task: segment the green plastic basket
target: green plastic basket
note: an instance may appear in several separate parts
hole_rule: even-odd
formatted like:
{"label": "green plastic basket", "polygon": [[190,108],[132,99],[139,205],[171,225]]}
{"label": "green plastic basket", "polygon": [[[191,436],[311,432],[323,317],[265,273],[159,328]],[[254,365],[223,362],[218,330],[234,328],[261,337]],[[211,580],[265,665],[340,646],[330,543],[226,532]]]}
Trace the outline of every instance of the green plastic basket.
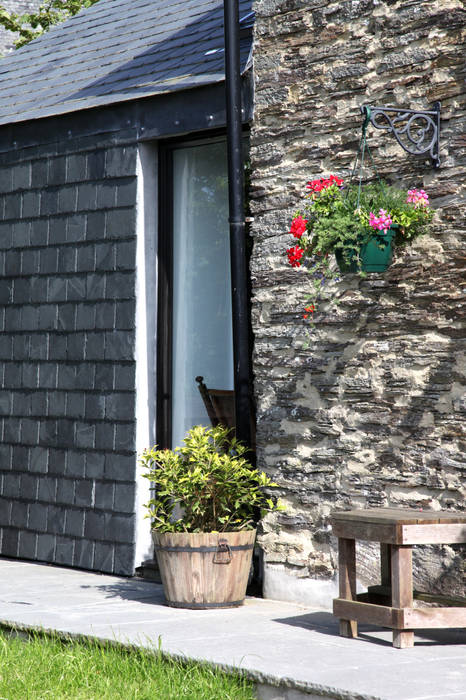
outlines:
{"label": "green plastic basket", "polygon": [[342,272],[351,273],[356,273],[360,269],[365,272],[383,272],[388,268],[392,261],[392,240],[396,233],[393,227],[384,234],[380,234],[376,235],[365,244],[361,246],[359,253],[361,262],[361,268],[359,268],[357,261],[357,252],[349,253],[346,260],[341,251],[336,251],[336,257],[339,268]]}

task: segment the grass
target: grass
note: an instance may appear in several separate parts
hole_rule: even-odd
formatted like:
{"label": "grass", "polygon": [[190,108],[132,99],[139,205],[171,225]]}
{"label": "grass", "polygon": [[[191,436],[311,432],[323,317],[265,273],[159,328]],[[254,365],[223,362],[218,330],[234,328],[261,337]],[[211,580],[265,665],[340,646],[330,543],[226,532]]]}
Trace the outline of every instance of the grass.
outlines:
{"label": "grass", "polygon": [[253,683],[240,675],[231,675],[209,666],[195,663],[184,663],[164,657],[160,650],[128,649],[108,643],[51,637],[36,633],[20,635],[0,629],[0,700],[40,700],[44,699],[103,700],[251,700],[255,697]]}

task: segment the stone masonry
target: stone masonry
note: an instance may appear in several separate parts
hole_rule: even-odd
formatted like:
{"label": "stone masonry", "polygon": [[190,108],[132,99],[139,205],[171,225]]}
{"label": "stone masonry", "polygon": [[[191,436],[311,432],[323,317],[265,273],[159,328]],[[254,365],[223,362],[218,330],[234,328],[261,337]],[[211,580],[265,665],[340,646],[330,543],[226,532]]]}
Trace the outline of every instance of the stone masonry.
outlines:
{"label": "stone masonry", "polygon": [[[330,532],[329,517],[331,510],[378,506],[465,510],[466,489],[465,435],[466,413],[464,334],[466,143],[465,139],[464,46],[465,9],[461,0],[348,0],[340,2],[317,0],[259,0],[255,1],[255,117],[251,134],[251,202],[254,246],[251,262],[258,461],[278,483],[286,512],[267,518],[260,540],[265,552],[265,594],[315,601],[322,590],[327,604],[335,587],[336,541]],[[380,176],[403,187],[424,187],[436,212],[434,231],[397,255],[393,265],[383,275],[346,275],[327,291],[340,300],[336,310],[322,302],[306,347],[306,326],[302,318],[306,287],[306,271],[289,267],[284,250],[292,244],[288,231],[292,214],[298,206],[307,180],[334,173],[347,179],[359,144],[362,120],[359,108],[364,103],[428,109],[437,100],[442,103],[440,169],[434,170],[429,161],[407,155],[390,135],[369,129],[369,140]],[[416,587],[464,594],[464,567],[461,547],[419,547],[415,563]],[[377,547],[361,546],[359,576],[364,583],[375,580]]]}
{"label": "stone masonry", "polygon": [[102,571],[131,574],[134,566],[135,452],[135,266],[136,144],[118,144],[107,135],[71,137],[76,125],[71,117],[39,127],[3,129],[0,135],[1,162],[0,177],[0,370],[3,384],[0,401],[0,544],[2,556],[34,559]]}
{"label": "stone masonry", "polygon": [[[41,4],[41,0],[4,0],[0,5],[9,12],[13,12],[19,14],[28,13],[36,11]],[[14,42],[16,37],[13,33],[8,31],[1,27],[0,30],[0,55],[4,55],[14,49]]]}

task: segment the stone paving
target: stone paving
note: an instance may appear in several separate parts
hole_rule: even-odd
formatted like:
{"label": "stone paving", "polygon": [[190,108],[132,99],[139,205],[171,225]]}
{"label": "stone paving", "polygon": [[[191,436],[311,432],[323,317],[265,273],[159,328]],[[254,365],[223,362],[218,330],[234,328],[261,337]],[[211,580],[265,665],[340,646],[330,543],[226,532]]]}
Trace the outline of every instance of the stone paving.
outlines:
{"label": "stone paving", "polygon": [[338,636],[338,623],[329,612],[277,601],[249,598],[242,608],[206,611],[174,609],[166,606],[161,585],[135,578],[123,578],[13,560],[0,559],[0,622],[5,625],[52,630],[150,647],[160,645],[166,653],[191,659],[196,659],[245,670],[258,681],[258,696],[266,700],[287,700],[327,698],[366,700],[466,700],[466,629],[422,631],[417,635],[414,649],[398,650],[391,648],[391,632],[362,624],[358,640],[348,640]]}

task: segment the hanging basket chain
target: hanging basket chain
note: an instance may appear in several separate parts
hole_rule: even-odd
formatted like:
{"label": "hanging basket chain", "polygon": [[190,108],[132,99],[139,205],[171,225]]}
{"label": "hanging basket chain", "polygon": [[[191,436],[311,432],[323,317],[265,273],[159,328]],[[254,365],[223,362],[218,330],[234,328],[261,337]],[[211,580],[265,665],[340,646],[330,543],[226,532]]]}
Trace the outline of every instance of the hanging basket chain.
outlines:
{"label": "hanging basket chain", "polygon": [[357,208],[359,209],[362,187],[363,170],[366,150],[370,158],[372,168],[383,190],[384,188],[384,184],[379,175],[369,146],[367,142],[367,128],[371,119],[371,112],[370,107],[366,106],[364,108],[364,119],[362,127],[362,134],[359,145],[358,150],[352,172],[350,178],[349,184],[351,184],[354,178],[359,160],[360,158],[357,204]]}

